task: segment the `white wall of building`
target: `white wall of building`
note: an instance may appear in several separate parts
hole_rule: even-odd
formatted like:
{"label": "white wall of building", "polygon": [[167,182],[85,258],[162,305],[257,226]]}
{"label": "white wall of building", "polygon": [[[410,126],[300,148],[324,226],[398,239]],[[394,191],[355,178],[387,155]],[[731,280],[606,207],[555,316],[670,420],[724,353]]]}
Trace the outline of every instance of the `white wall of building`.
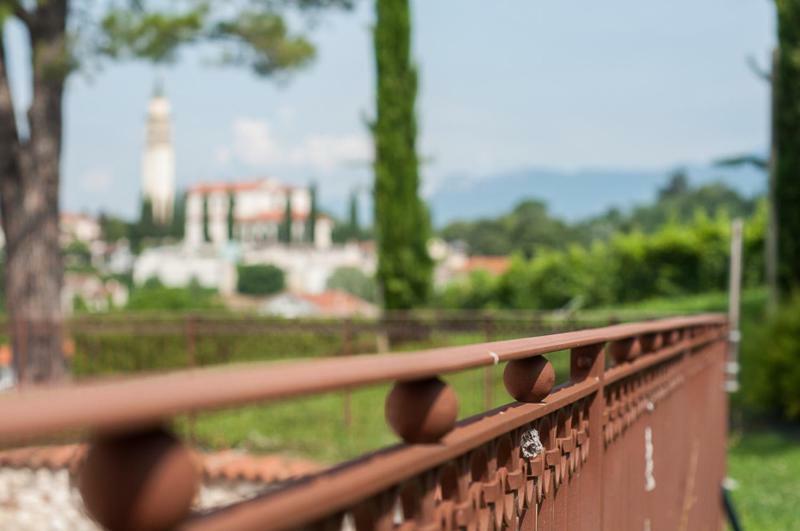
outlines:
{"label": "white wall of building", "polygon": [[286,274],[287,288],[290,290],[311,293],[319,293],[325,290],[328,278],[340,267],[354,267],[370,275],[374,274],[376,266],[376,260],[374,254],[355,244],[350,244],[342,246],[335,246],[324,249],[308,247],[289,247],[276,245],[257,249],[245,250],[243,254],[243,264],[272,264],[282,269]]}
{"label": "white wall of building", "polygon": [[157,278],[167,287],[187,287],[194,280],[204,287],[218,290],[221,294],[235,292],[236,278],[235,264],[218,253],[213,249],[207,247],[201,250],[197,250],[179,246],[166,246],[147,249],[138,256],[134,264],[133,275],[134,283],[138,285],[144,284],[149,278]]}
{"label": "white wall of building", "polygon": [[[273,179],[265,179],[260,181],[198,185],[188,191],[186,210],[185,241],[189,246],[199,246],[205,244],[203,231],[204,215],[204,202],[207,202],[208,231],[211,242],[219,246],[228,243],[228,225],[231,194],[234,198],[234,237],[243,242],[275,242],[277,238],[278,228],[283,221],[285,214],[287,195],[290,197],[293,217],[291,232],[294,241],[301,242],[305,239],[306,219],[309,214],[311,205],[311,191],[304,187],[289,187]],[[330,247],[332,220],[322,223],[318,220],[315,231],[318,247]]]}

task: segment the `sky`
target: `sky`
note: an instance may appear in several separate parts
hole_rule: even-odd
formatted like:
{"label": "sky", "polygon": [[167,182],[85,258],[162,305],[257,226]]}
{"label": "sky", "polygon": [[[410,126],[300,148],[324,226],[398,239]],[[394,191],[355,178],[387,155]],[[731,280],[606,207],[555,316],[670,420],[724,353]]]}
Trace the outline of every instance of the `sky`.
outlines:
{"label": "sky", "polygon": [[[574,172],[587,168],[653,171],[682,165],[703,164],[720,156],[746,152],[765,152],[768,140],[768,87],[746,66],[749,55],[765,65],[774,41],[774,9],[767,0],[725,0],[650,2],[627,0],[593,3],[504,0],[414,0],[414,52],[420,71],[419,125],[424,195],[440,194],[453,181],[480,180],[534,166]],[[69,211],[105,211],[131,217],[138,211],[145,111],[156,77],[161,75],[173,107],[178,186],[213,180],[240,180],[268,176],[296,183],[318,182],[323,204],[340,211],[351,189],[369,184],[371,147],[366,124],[374,114],[374,79],[371,46],[372,2],[360,2],[354,13],[324,15],[311,33],[319,52],[314,64],[281,84],[256,77],[247,71],[209,67],[207,50],[184,53],[179,63],[159,71],[143,63],[108,64],[101,71],[76,74],[69,80],[66,97],[62,206]],[[24,106],[29,97],[24,65],[26,51],[19,45],[19,28],[10,28],[12,82],[15,98]]]}

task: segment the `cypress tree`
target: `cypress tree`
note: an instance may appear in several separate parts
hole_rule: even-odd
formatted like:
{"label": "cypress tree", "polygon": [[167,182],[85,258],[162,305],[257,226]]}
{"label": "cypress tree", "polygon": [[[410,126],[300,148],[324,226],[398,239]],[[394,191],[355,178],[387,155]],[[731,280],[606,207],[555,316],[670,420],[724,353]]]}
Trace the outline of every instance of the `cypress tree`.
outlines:
{"label": "cypress tree", "polygon": [[415,113],[415,104],[417,92],[417,71],[411,60],[411,21],[409,0],[376,0],[376,23],[373,34],[376,66],[377,117],[372,127],[375,147],[375,216],[378,253],[378,266],[377,275],[386,309],[409,309],[424,302],[429,294],[431,283],[432,261],[427,251],[427,240],[430,230],[427,211],[418,194],[419,182],[419,162],[416,150],[417,127]]}
{"label": "cypress tree", "polygon": [[181,191],[175,197],[173,209],[173,215],[169,231],[169,235],[177,239],[181,239],[184,235],[185,225],[186,193]]}
{"label": "cypress tree", "polygon": [[361,239],[361,231],[359,218],[358,201],[357,191],[355,190],[351,192],[349,207],[349,216],[348,231],[351,238],[359,240]]}
{"label": "cypress tree", "polygon": [[778,33],[779,55],[777,59],[777,71],[773,73],[776,90],[777,107],[775,119],[775,150],[776,154],[773,197],[777,224],[777,249],[778,259],[777,270],[778,284],[784,293],[790,289],[800,287],[800,3],[796,0],[776,0],[778,19]]}
{"label": "cypress tree", "polygon": [[202,216],[203,242],[210,242],[211,240],[210,232],[209,227],[209,214],[208,195],[203,195]]}
{"label": "cypress tree", "polygon": [[291,243],[292,235],[292,215],[291,196],[287,193],[283,220],[279,228],[278,238],[280,242],[287,244],[287,245]]}
{"label": "cypress tree", "polygon": [[317,196],[317,190],[316,183],[312,183],[309,187],[310,195],[310,207],[306,225],[305,236],[306,241],[312,244],[315,242],[315,234],[316,222],[318,217]]}
{"label": "cypress tree", "polygon": [[229,242],[234,240],[235,208],[235,195],[231,191],[228,198],[227,228],[228,238]]}

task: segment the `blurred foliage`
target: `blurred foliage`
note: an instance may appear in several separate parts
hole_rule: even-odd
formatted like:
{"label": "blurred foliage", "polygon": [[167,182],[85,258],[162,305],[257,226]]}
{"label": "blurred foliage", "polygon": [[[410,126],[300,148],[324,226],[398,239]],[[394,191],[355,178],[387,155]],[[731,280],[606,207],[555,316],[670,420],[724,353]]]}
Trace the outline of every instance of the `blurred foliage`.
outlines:
{"label": "blurred foliage", "polygon": [[173,288],[164,286],[154,277],[138,287],[134,287],[130,294],[129,300],[126,309],[133,311],[151,311],[155,310],[172,311],[207,310],[222,309],[222,304],[217,298],[216,290],[201,287],[196,281],[191,282],[189,286],[184,288]]}
{"label": "blurred foliage", "polygon": [[332,236],[333,241],[337,243],[345,243],[351,241],[362,241],[372,239],[373,235],[373,231],[371,228],[362,226],[360,219],[360,210],[357,190],[353,190],[350,195],[347,220],[343,220],[337,221],[334,225]]}
{"label": "blurred foliage", "polygon": [[291,244],[293,235],[292,226],[293,226],[292,203],[291,194],[287,194],[284,208],[283,217],[278,229],[278,241],[287,244]]}
{"label": "blurred foliage", "polygon": [[294,0],[257,2],[240,0],[219,1],[203,0],[185,0],[169,2],[119,0],[110,2],[100,18],[95,31],[82,39],[83,47],[90,55],[115,59],[143,59],[160,63],[169,63],[175,61],[181,48],[198,44],[215,44],[214,62],[219,65],[244,66],[261,76],[276,76],[285,75],[308,64],[315,54],[314,46],[303,33],[288,26],[287,19],[308,13],[315,13],[324,8],[351,8],[351,2],[347,0]]}
{"label": "blurred foliage", "polygon": [[614,232],[638,230],[647,233],[658,230],[665,223],[690,221],[698,210],[702,210],[712,217],[724,212],[731,217],[747,217],[753,214],[757,206],[757,199],[743,197],[734,189],[723,183],[719,182],[693,187],[687,184],[685,174],[677,170],[669,179],[667,183],[659,192],[656,200],[653,204],[636,207],[629,214],[625,215],[614,209],[610,210],[605,214],[582,222],[577,227],[584,238],[594,239],[607,237]]}
{"label": "blurred foliage", "polygon": [[352,294],[371,302],[376,302],[377,298],[377,286],[374,278],[366,274],[359,268],[345,266],[337,268],[328,279],[326,288],[331,289],[338,289]]}
{"label": "blurred foliage", "polygon": [[749,411],[775,413],[791,420],[800,420],[800,350],[800,293],[796,293],[784,303],[774,315],[766,315],[763,311],[751,314],[744,314],[742,354],[742,392],[741,401]]}
{"label": "blurred foliage", "polygon": [[520,252],[526,258],[533,257],[540,249],[565,249],[574,244],[588,245],[597,240],[607,241],[620,233],[638,232],[647,235],[659,230],[666,224],[679,224],[691,222],[698,211],[703,211],[713,218],[723,214],[733,217],[748,217],[754,214],[758,204],[758,200],[744,197],[731,187],[719,182],[693,187],[689,184],[686,174],[681,170],[677,170],[667,180],[653,203],[639,206],[626,213],[614,208],[598,216],[591,217],[571,225],[551,215],[544,202],[537,200],[524,200],[509,213],[496,218],[453,222],[443,228],[439,234],[447,241],[460,241],[466,244],[470,255],[507,255]]}
{"label": "blurred foliage", "polygon": [[153,217],[152,204],[149,199],[143,198],[140,207],[140,212],[138,220],[130,222],[118,217],[101,213],[98,219],[103,240],[110,243],[116,242],[125,239],[129,241],[133,253],[137,254],[149,246],[182,239],[184,234],[186,207],[186,192],[178,192],[174,200],[172,221],[168,224],[157,223]]}
{"label": "blurred foliage", "polygon": [[317,186],[315,182],[312,182],[309,187],[310,197],[310,207],[306,223],[304,234],[306,242],[313,244],[316,238],[316,225],[319,215],[317,195]]}
{"label": "blurred foliage", "polygon": [[143,327],[140,333],[90,333],[86,332],[73,334],[76,351],[71,364],[72,373],[78,378],[104,374],[116,374],[147,371],[154,371],[220,364],[255,361],[270,361],[335,355],[341,347],[341,336],[336,328],[334,333],[322,331],[294,331],[283,333],[268,332],[256,334],[239,334],[234,326],[228,333],[205,333],[201,326],[194,327],[194,339],[189,339],[187,323],[191,315],[179,321],[180,326],[173,332],[167,331],[159,332],[157,327]]}
{"label": "blurred foliage", "polygon": [[[436,295],[433,305],[448,308],[473,308],[547,309],[594,307],[634,302],[654,297],[669,297],[724,289],[727,281],[730,228],[730,218],[723,212],[712,218],[699,209],[689,223],[669,222],[656,231],[648,234],[641,231],[617,232],[606,241],[596,241],[589,245],[571,244],[562,249],[542,248],[530,259],[520,253],[514,256],[509,270],[495,279],[487,273],[474,273],[466,279],[452,283]],[[763,204],[748,222],[745,232],[745,250],[744,281],[746,286],[757,286],[763,281],[763,242],[767,208]]]}
{"label": "blurred foliage", "polygon": [[91,252],[88,246],[85,242],[78,240],[73,240],[68,244],[64,250],[64,266],[67,271],[80,272],[92,272],[96,269],[92,266],[91,259]]}
{"label": "blurred foliage", "polygon": [[282,291],[285,286],[285,276],[283,270],[271,264],[257,264],[255,265],[237,265],[237,272],[238,276],[237,283],[237,292],[249,295],[267,295],[276,293]]}
{"label": "blurred foliage", "polygon": [[373,39],[376,67],[376,119],[371,125],[375,145],[374,188],[375,225],[378,257],[377,277],[384,307],[391,310],[409,309],[427,302],[431,289],[433,263],[428,253],[427,244],[430,233],[430,218],[426,206],[419,195],[419,159],[417,151],[417,133],[416,102],[418,87],[417,70],[412,60],[411,32],[412,20],[409,0],[377,0]]}
{"label": "blurred foliage", "polygon": [[564,222],[551,216],[545,203],[539,200],[526,200],[517,205],[509,214],[493,219],[454,222],[445,227],[439,234],[447,241],[463,241],[472,254],[485,255],[506,255],[516,251],[530,258],[540,247],[557,247],[580,240],[579,233]]}
{"label": "blurred foliage", "polygon": [[776,153],[775,184],[774,193],[778,231],[778,281],[783,292],[787,293],[791,290],[800,288],[800,205],[800,147],[800,3],[796,0],[776,0],[778,24],[778,59],[772,82],[777,84],[774,92],[776,99],[774,132]]}
{"label": "blurred foliage", "polygon": [[130,223],[118,217],[101,212],[98,218],[98,222],[100,227],[102,238],[105,242],[112,243],[130,237]]}

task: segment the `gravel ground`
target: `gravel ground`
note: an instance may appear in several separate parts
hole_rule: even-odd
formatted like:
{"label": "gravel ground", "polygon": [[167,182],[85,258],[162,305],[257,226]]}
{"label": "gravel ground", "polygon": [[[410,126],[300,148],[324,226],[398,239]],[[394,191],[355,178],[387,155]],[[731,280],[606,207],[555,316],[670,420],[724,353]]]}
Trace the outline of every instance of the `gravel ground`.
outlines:
{"label": "gravel ground", "polygon": [[[68,470],[30,469],[0,468],[0,529],[19,531],[94,531],[100,529],[86,514],[80,495],[74,486]],[[207,509],[225,505],[252,497],[270,487],[262,484],[245,482],[225,483],[218,482],[210,485],[203,485],[195,502],[196,509]]]}

